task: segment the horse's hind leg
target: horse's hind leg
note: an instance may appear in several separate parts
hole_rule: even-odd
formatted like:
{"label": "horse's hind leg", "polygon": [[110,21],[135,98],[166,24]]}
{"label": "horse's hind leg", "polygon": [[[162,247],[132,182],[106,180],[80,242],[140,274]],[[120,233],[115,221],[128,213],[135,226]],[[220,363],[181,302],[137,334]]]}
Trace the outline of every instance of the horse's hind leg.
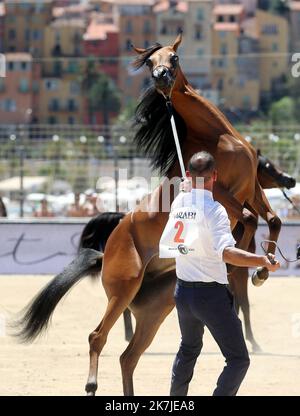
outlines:
{"label": "horse's hind leg", "polygon": [[125,338],[128,342],[132,339],[133,335],[132,319],[130,310],[127,307],[123,313],[124,324],[125,330]]}
{"label": "horse's hind leg", "polygon": [[124,395],[129,396],[134,395],[133,378],[133,374],[137,364],[141,356],[151,343],[163,321],[175,306],[173,294],[176,276],[173,273],[168,276],[158,278],[162,281],[154,287],[142,288],[133,304],[133,310],[136,320],[136,326],[134,336],[126,349],[120,358],[123,383],[123,389]]}
{"label": "horse's hind leg", "polygon": [[[109,287],[107,291],[109,299],[106,311],[102,320],[96,329],[89,335],[90,353],[90,364],[88,380],[86,386],[86,391],[88,395],[94,395],[97,389],[97,384],[98,362],[99,356],[106,342],[109,331],[123,312],[131,302],[135,296],[140,286],[142,280],[143,272],[142,270],[136,270],[135,273],[128,276],[123,276],[110,282]],[[105,273],[109,273],[108,269]],[[121,280],[121,278],[125,279],[127,280]]]}

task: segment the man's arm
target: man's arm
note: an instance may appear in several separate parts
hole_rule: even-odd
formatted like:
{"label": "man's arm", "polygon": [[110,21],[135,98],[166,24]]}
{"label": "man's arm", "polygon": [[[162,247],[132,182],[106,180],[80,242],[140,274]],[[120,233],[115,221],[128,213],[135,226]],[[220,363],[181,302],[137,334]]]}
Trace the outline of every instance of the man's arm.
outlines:
{"label": "man's arm", "polygon": [[[266,267],[269,271],[274,272],[280,267],[280,263],[276,260],[274,255],[270,254],[267,256],[257,255],[231,246],[229,247],[225,247],[223,251],[223,261],[230,264],[237,266],[246,267],[260,267],[258,266]],[[271,264],[270,258],[273,262]]]}

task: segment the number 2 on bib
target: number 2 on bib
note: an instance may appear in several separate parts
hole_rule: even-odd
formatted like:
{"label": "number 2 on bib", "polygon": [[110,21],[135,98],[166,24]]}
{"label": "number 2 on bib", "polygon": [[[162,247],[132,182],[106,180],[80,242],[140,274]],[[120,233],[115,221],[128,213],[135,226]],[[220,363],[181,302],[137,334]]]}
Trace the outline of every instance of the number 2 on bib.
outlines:
{"label": "number 2 on bib", "polygon": [[174,238],[174,242],[179,243],[184,243],[184,239],[182,238],[181,237],[184,227],[184,225],[182,221],[177,221],[175,224],[175,229],[179,229],[178,230]]}

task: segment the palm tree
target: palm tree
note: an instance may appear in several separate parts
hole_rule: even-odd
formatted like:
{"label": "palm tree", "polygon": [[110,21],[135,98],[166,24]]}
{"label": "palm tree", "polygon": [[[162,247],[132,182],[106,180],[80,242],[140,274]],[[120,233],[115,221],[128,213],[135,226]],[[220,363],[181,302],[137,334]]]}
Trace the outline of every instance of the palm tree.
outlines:
{"label": "palm tree", "polygon": [[116,86],[112,80],[105,74],[100,72],[98,75],[98,78],[89,89],[88,94],[88,99],[90,108],[92,113],[102,112],[103,123],[106,128],[110,123],[110,117],[111,113],[115,113],[119,111],[121,106],[120,96]]}

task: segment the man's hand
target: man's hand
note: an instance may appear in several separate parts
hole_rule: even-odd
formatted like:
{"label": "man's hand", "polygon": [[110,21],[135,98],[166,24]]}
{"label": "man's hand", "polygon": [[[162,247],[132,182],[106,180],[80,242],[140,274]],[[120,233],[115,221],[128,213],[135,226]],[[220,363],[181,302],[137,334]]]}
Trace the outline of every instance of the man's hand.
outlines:
{"label": "man's hand", "polygon": [[275,255],[274,255],[270,253],[269,252],[267,256],[264,256],[264,267],[266,267],[269,271],[274,272],[280,268],[280,262],[275,259]]}

